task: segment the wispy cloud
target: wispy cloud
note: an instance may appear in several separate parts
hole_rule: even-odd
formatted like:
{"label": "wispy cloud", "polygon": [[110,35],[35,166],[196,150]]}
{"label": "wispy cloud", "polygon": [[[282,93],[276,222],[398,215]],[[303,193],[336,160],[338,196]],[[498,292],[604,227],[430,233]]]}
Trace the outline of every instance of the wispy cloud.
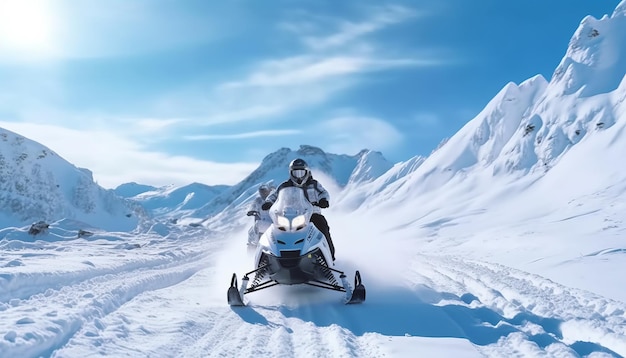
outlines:
{"label": "wispy cloud", "polygon": [[74,165],[87,168],[93,172],[95,181],[106,188],[113,188],[121,184],[133,181],[158,186],[169,184],[184,185],[195,181],[210,185],[223,184],[234,184],[240,181],[257,167],[259,163],[224,163],[202,160],[186,156],[176,156],[161,152],[148,151],[139,143],[116,132],[89,130],[78,130],[50,125],[24,123],[0,122],[0,126],[43,144]]}
{"label": "wispy cloud", "polygon": [[232,134],[208,135],[203,135],[185,136],[184,139],[189,140],[194,140],[198,141],[203,140],[226,140],[247,139],[265,137],[270,137],[287,136],[292,135],[299,134],[303,131],[299,130],[288,129],[286,130],[267,130],[251,132],[240,133]]}
{"label": "wispy cloud", "polygon": [[[218,85],[211,98],[218,100],[211,108],[216,111],[209,116],[208,123],[218,123],[226,120],[277,119],[309,107],[323,108],[331,100],[355,87],[369,75],[380,72],[418,67],[436,66],[443,64],[440,60],[431,56],[416,55],[413,50],[403,51],[386,51],[383,44],[375,42],[365,36],[419,16],[417,11],[403,6],[382,6],[368,9],[362,21],[346,21],[338,18],[333,20],[314,18],[301,26],[293,22],[282,27],[297,35],[307,46],[302,50],[290,56],[260,61],[241,77]],[[310,23],[316,19],[326,24],[330,21],[334,26],[324,26],[325,35],[318,35],[321,27]],[[230,106],[219,98],[236,101],[236,107]]]}
{"label": "wispy cloud", "polygon": [[418,112],[413,115],[413,122],[417,124],[418,126],[428,128],[432,128],[439,127],[442,123],[442,121],[438,114],[431,112]]}
{"label": "wispy cloud", "polygon": [[[210,185],[217,182],[206,173],[220,172],[243,176],[256,167],[247,163],[233,164],[233,168],[189,157],[175,157],[159,151],[182,139],[190,141],[230,140],[235,141],[263,138],[289,143],[307,138],[309,130],[323,129],[317,136],[339,144],[330,149],[336,152],[357,151],[364,147],[381,150],[402,139],[401,134],[391,125],[380,119],[356,113],[338,116],[313,129],[307,127],[310,120],[333,112],[350,91],[379,73],[441,64],[436,59],[415,54],[415,49],[389,48],[376,34],[397,24],[414,20],[420,13],[402,6],[382,6],[361,11],[359,16],[347,11],[342,18],[320,14],[309,17],[311,27],[298,26],[294,21],[290,34],[273,26],[278,19],[254,19],[264,32],[264,38],[281,37],[295,46],[280,46],[280,52],[254,52],[255,58],[244,52],[243,60],[232,66],[226,58],[218,58],[208,64],[196,60],[206,55],[216,37],[236,27],[240,36],[248,30],[240,28],[241,21],[233,24],[209,21],[201,16],[207,9],[191,15],[193,7],[175,5],[119,2],[105,10],[94,0],[72,6],[65,0],[59,0],[68,6],[58,8],[60,16],[70,19],[63,27],[69,57],[90,57],[76,62],[82,66],[74,74],[69,67],[5,72],[11,75],[0,95],[0,118],[24,121],[21,128],[7,122],[5,127],[49,146],[71,162],[92,169],[98,182],[119,184],[132,179],[127,174],[136,173],[134,180],[148,184],[181,181],[188,183],[191,176]],[[147,62],[156,68],[178,68],[180,59],[194,58],[182,64],[192,67],[182,75],[176,71],[163,74],[163,81],[151,71],[135,71],[137,64],[151,57],[146,54],[157,50],[168,58],[176,48],[176,55],[164,62]],[[97,71],[101,68],[113,71],[124,80],[127,68],[132,78],[121,92],[108,101],[99,101],[118,87],[117,77],[109,78]],[[186,142],[190,149],[209,144]],[[232,183],[236,179],[220,176],[217,180]],[[242,133],[241,124],[255,124]],[[228,13],[245,14],[232,6]],[[271,14],[277,17],[294,12],[286,11]],[[75,91],[86,91],[94,96],[82,96]],[[58,127],[46,127],[45,123],[58,123]],[[272,41],[262,43],[271,51]],[[237,49],[223,56],[239,55]],[[166,20],[168,31],[161,26]],[[225,72],[219,65],[224,60]],[[81,102],[69,103],[77,97]],[[186,150],[177,146],[178,153]]]}
{"label": "wispy cloud", "polygon": [[391,25],[403,22],[418,15],[415,10],[396,5],[389,6],[372,9],[370,17],[359,22],[340,20],[336,21],[336,28],[335,32],[327,35],[319,36],[303,35],[302,41],[310,47],[316,50],[325,50],[342,46],[349,44],[359,38],[383,29]]}
{"label": "wispy cloud", "polygon": [[362,149],[383,150],[390,150],[402,143],[404,138],[401,132],[388,122],[384,120],[376,118],[359,116],[340,116],[325,121],[321,123],[319,129],[324,135],[329,143],[328,150],[338,153],[356,153]]}
{"label": "wispy cloud", "polygon": [[278,61],[272,61],[261,65],[257,71],[242,81],[223,84],[223,88],[233,88],[251,86],[292,86],[305,85],[310,83],[339,78],[354,74],[383,70],[391,68],[413,66],[424,66],[437,64],[431,60],[423,59],[390,59],[366,57],[349,56],[315,57],[305,57],[289,58]]}
{"label": "wispy cloud", "polygon": [[[194,124],[201,125],[207,125],[211,126],[216,124],[227,123],[235,123],[244,121],[257,120],[280,115],[287,112],[291,106],[291,102],[298,102],[292,97],[291,101],[285,97],[283,102],[278,100],[281,96],[280,93],[274,96],[266,94],[256,97],[249,97],[240,93],[239,105],[235,106],[222,102],[218,102],[204,118],[196,120]],[[265,98],[264,102],[261,98]]]}
{"label": "wispy cloud", "polygon": [[185,119],[167,119],[147,118],[142,119],[134,120],[134,125],[138,130],[142,131],[155,132],[162,131],[175,125],[185,122]]}

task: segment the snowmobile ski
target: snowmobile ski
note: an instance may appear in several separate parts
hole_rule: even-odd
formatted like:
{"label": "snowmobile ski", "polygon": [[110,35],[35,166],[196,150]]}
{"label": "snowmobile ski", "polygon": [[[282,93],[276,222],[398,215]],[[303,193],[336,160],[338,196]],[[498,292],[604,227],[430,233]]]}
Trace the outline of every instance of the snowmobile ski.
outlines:
{"label": "snowmobile ski", "polygon": [[242,296],[237,286],[237,278],[235,273],[234,272],[231,281],[231,285],[228,290],[227,294],[228,302],[230,306],[242,306],[246,305],[244,304]]}
{"label": "snowmobile ski", "polygon": [[[345,297],[347,298],[346,304],[355,304],[364,302],[366,295],[366,291],[364,286],[361,281],[360,273],[357,269],[355,276],[354,283],[354,288],[349,297]],[[350,291],[346,290],[346,294]]]}

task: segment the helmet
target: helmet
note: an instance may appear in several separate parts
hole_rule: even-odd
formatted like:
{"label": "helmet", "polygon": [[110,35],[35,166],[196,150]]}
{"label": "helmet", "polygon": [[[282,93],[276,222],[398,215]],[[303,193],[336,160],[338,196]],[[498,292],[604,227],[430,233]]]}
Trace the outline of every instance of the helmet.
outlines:
{"label": "helmet", "polygon": [[303,159],[297,158],[292,161],[289,166],[289,172],[290,178],[297,186],[301,186],[310,178],[311,174],[307,164]]}
{"label": "helmet", "polygon": [[270,193],[272,189],[266,184],[263,184],[259,186],[258,191],[262,199],[266,199],[266,198]]}

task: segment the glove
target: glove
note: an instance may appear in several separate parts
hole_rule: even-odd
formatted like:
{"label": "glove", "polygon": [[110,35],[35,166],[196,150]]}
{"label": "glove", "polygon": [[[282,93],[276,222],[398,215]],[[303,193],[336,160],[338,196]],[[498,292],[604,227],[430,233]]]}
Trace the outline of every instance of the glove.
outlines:
{"label": "glove", "polygon": [[269,210],[273,204],[274,203],[268,202],[264,202],[262,205],[262,210]]}
{"label": "glove", "polygon": [[323,198],[318,202],[318,206],[321,208],[327,208],[329,207],[329,203],[327,199]]}
{"label": "glove", "polygon": [[249,211],[245,214],[248,216],[254,216],[258,214],[256,211]]}

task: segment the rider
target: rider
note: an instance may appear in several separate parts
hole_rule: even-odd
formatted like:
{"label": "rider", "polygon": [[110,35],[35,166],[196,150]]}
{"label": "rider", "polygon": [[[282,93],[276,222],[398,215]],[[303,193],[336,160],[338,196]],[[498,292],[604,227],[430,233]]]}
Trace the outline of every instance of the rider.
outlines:
{"label": "rider", "polygon": [[254,216],[255,221],[254,225],[249,228],[248,233],[248,245],[254,244],[255,246],[258,241],[260,236],[263,232],[260,231],[259,225],[259,221],[265,219],[269,220],[269,213],[265,210],[262,209],[262,205],[267,197],[274,188],[266,184],[261,184],[258,189],[258,195],[250,205],[248,210],[246,214],[248,216]]}
{"label": "rider", "polygon": [[250,205],[249,209],[246,215],[249,216],[254,216],[258,217],[263,209],[262,210],[262,205],[267,197],[270,193],[272,189],[269,185],[265,184],[261,184],[258,189],[258,195],[255,199]]}
{"label": "rider", "polygon": [[329,193],[317,180],[313,179],[311,172],[306,162],[299,158],[292,161],[289,166],[289,179],[278,186],[279,187],[268,196],[262,206],[262,210],[269,210],[278,197],[278,193],[282,188],[295,186],[303,189],[305,196],[313,206],[314,210],[311,216],[310,220],[325,236],[329,245],[333,261],[335,260],[335,249],[331,237],[327,221],[321,213],[321,208],[329,208]]}

